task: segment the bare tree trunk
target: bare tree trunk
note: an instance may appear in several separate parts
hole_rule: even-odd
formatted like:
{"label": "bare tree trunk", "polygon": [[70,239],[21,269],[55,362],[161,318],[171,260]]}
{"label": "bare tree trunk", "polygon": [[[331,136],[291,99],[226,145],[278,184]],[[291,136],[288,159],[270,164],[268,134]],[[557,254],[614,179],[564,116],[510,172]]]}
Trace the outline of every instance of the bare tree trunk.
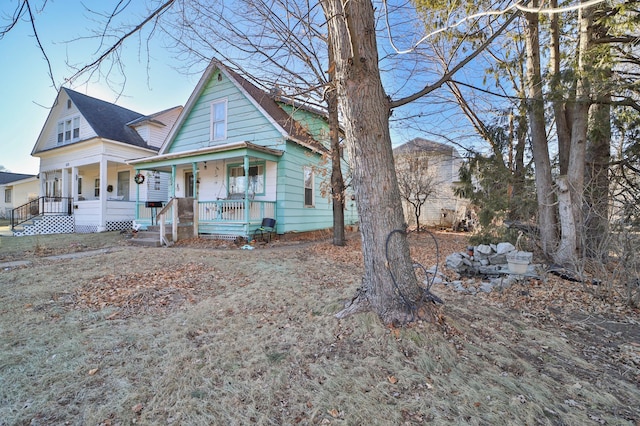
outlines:
{"label": "bare tree trunk", "polygon": [[576,237],[573,210],[571,202],[571,192],[565,174],[558,177],[557,181],[558,187],[558,193],[559,215],[561,227],[561,233],[562,237],[559,245],[554,254],[554,261],[562,265],[572,266],[575,259],[575,248],[577,244]]}
{"label": "bare tree trunk", "polygon": [[[325,94],[328,109],[329,131],[331,150],[332,167],[331,180],[332,196],[333,218],[333,244],[336,246],[345,246],[344,214],[345,202],[345,188],[341,165],[341,156],[338,106],[338,97],[336,87],[331,87]],[[335,79],[335,66],[330,71],[330,82],[333,83]],[[331,46],[329,50],[331,55]]]}
{"label": "bare tree trunk", "polygon": [[571,141],[569,161],[567,172],[567,177],[574,216],[575,230],[576,236],[565,236],[575,240],[577,245],[575,255],[581,252],[582,234],[584,222],[583,215],[584,189],[584,180],[588,124],[588,117],[590,105],[590,94],[589,77],[587,73],[587,65],[588,51],[591,40],[592,7],[579,9],[579,19],[580,31],[578,53],[578,64],[577,71],[578,77],[576,87],[576,97],[572,112]]}
{"label": "bare tree trunk", "polygon": [[[609,166],[611,158],[611,106],[612,96],[609,88],[605,85],[605,94],[598,93],[599,102],[591,106],[589,120],[589,130],[585,161],[585,180],[589,189],[586,194],[585,219],[585,233],[584,242],[586,255],[604,261],[609,253],[606,244],[609,231],[609,205],[610,197],[609,178]],[[595,81],[608,82],[612,79],[612,68],[611,49],[609,45],[605,44],[590,52],[590,57],[598,56],[600,65],[596,71]],[[598,22],[597,15],[603,12],[595,11],[593,19],[597,22],[593,27],[593,35],[594,43],[607,37],[609,33],[609,27],[602,23]]]}
{"label": "bare tree trunk", "polygon": [[[526,71],[528,94],[528,109],[533,157],[535,166],[535,177],[539,217],[538,221],[540,229],[541,246],[544,253],[549,255],[555,250],[556,240],[556,217],[554,207],[554,200],[548,144],[546,133],[542,87],[539,39],[538,15],[534,13],[526,13],[527,24],[525,30],[525,40],[527,53],[526,58]],[[531,7],[536,7],[539,1],[534,1]]]}
{"label": "bare tree trunk", "polygon": [[[560,43],[560,30],[558,22],[559,18],[558,14],[551,14],[550,19],[550,79],[551,92],[550,96],[553,106],[556,125],[560,175],[564,175],[567,173],[569,160],[569,152],[571,137],[571,129],[569,125],[570,120],[568,115],[566,101],[563,96],[564,90],[562,86]],[[551,0],[551,7],[555,9],[558,5],[556,0]]]}
{"label": "bare tree trunk", "polygon": [[[328,24],[329,42],[332,46],[339,100],[343,115],[349,154],[353,169],[353,182],[360,220],[365,273],[362,286],[349,305],[336,316],[340,318],[353,313],[368,310],[374,311],[385,324],[403,324],[416,319],[422,305],[423,291],[418,285],[410,255],[401,202],[395,171],[389,128],[390,102],[382,86],[379,70],[373,5],[370,0],[353,0],[346,2],[339,0],[325,0],[321,2]],[[432,311],[433,304],[424,304],[428,312]]]}
{"label": "bare tree trunk", "polygon": [[605,246],[609,230],[609,172],[611,137],[611,108],[607,101],[611,101],[611,96],[607,95],[602,98],[604,102],[592,106],[590,112],[590,129],[585,160],[585,181],[589,187],[586,193],[585,220],[584,247],[587,256],[604,260],[608,256],[608,251]]}

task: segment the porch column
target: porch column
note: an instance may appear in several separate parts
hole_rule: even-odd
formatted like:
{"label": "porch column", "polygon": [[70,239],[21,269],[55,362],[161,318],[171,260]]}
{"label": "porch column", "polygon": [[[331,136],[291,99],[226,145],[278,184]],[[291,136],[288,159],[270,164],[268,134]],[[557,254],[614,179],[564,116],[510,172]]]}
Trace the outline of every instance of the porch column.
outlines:
{"label": "porch column", "polygon": [[77,201],[78,189],[78,168],[75,166],[71,168],[71,192],[70,197],[72,197],[74,201]]}
{"label": "porch column", "polygon": [[249,231],[248,227],[250,214],[249,209],[250,205],[249,194],[249,179],[250,181],[249,172],[249,156],[245,154],[244,159],[244,167],[245,183],[244,206],[244,218],[246,230],[247,234]]}
{"label": "porch column", "polygon": [[192,164],[193,182],[193,195],[194,199],[198,200],[198,187],[197,183],[199,178],[198,173],[197,162],[193,162]]}
{"label": "porch column", "polygon": [[45,198],[48,194],[47,193],[47,172],[40,172],[39,176],[40,186],[40,196]]}
{"label": "porch column", "polygon": [[198,203],[199,196],[198,191],[199,171],[197,166],[197,162],[192,163],[193,177],[193,197],[194,195],[193,204],[193,236],[198,238],[199,232],[199,218],[198,214],[199,210],[199,201]]}
{"label": "porch column", "polygon": [[107,170],[108,167],[106,158],[101,158],[99,165],[100,165],[100,170],[99,177],[100,181],[99,188],[99,197],[100,211],[97,232],[102,232],[106,231],[107,209],[107,200],[106,191],[108,175]]}
{"label": "porch column", "polygon": [[[136,198],[135,209],[134,220],[137,220],[136,221],[140,219],[140,185],[136,183],[135,187],[136,189]],[[137,169],[134,169],[134,180],[136,175],[140,173],[140,169],[135,168]],[[134,182],[135,184],[135,179]]]}
{"label": "porch column", "polygon": [[170,198],[175,198],[176,190],[176,178],[177,166],[172,164],[171,169],[171,184],[170,195],[169,193]]}

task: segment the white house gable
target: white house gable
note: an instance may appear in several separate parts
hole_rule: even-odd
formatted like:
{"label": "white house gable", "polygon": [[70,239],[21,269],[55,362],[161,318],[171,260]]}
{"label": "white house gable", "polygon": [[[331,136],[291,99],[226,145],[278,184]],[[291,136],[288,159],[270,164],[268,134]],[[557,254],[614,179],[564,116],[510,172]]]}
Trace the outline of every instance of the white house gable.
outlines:
{"label": "white house gable", "polygon": [[55,103],[51,110],[35,146],[33,152],[45,151],[63,146],[83,140],[91,139],[96,136],[96,133],[91,127],[64,90],[59,92]]}

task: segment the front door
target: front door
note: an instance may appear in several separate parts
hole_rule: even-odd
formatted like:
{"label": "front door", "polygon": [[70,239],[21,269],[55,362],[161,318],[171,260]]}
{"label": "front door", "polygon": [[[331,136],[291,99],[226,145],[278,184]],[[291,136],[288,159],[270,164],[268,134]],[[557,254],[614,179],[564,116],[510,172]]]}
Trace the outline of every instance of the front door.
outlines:
{"label": "front door", "polygon": [[185,197],[194,197],[194,185],[193,172],[186,172],[185,175]]}

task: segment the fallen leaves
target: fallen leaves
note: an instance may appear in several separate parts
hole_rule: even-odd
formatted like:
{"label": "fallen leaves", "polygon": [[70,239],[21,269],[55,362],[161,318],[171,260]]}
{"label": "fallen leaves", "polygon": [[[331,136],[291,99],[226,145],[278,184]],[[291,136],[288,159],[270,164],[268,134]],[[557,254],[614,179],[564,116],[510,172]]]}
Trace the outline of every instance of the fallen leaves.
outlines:
{"label": "fallen leaves", "polygon": [[106,319],[126,318],[143,312],[168,310],[184,303],[196,303],[198,290],[207,275],[211,281],[217,279],[215,269],[206,265],[194,263],[168,266],[159,270],[148,272],[134,272],[126,274],[112,274],[103,276],[76,290],[75,299],[75,305],[79,307],[100,310],[108,308],[118,309],[107,316]]}

